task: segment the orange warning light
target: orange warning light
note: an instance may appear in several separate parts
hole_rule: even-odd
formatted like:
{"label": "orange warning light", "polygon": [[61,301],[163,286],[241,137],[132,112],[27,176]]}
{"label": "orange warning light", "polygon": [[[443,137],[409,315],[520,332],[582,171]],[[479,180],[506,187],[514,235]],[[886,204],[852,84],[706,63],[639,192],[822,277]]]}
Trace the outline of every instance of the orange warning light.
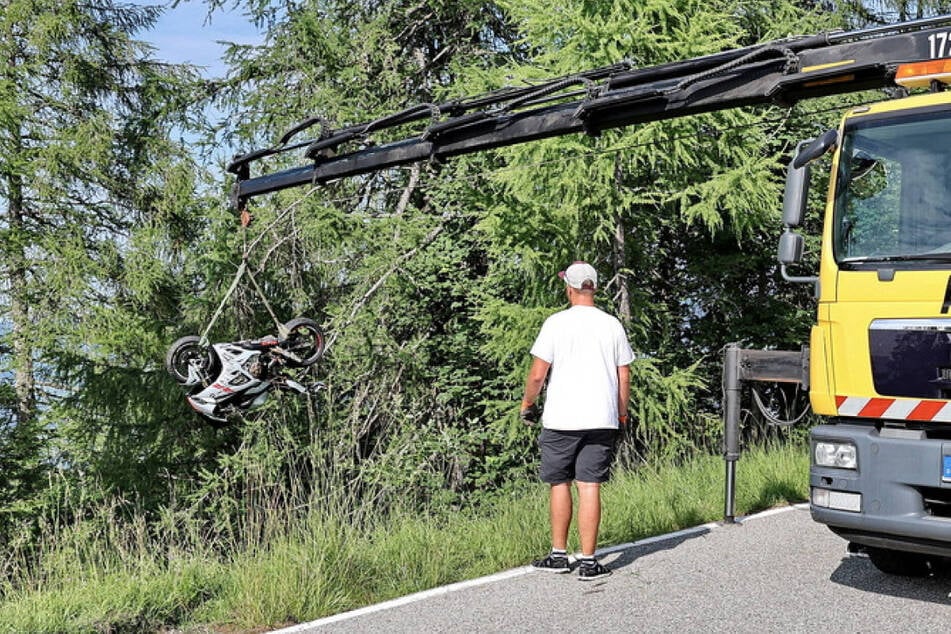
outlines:
{"label": "orange warning light", "polygon": [[902,64],[898,67],[895,79],[896,83],[906,88],[915,88],[930,87],[932,80],[944,83],[951,83],[951,59],[940,59],[921,62]]}

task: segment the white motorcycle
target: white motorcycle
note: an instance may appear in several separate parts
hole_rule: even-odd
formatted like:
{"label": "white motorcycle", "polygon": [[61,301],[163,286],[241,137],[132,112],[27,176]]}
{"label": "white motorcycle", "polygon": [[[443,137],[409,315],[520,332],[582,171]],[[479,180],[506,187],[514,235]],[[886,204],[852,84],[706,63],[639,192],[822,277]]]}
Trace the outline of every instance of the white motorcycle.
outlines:
{"label": "white motorcycle", "polygon": [[272,389],[285,389],[299,393],[315,392],[324,385],[318,382],[306,386],[285,375],[287,368],[306,368],[314,364],[323,354],[325,342],[324,334],[315,321],[299,316],[280,327],[281,337],[268,336],[259,339],[204,345],[200,337],[191,335],[180,338],[172,344],[166,356],[166,368],[174,379],[188,391],[187,401],[196,412],[215,426],[227,424],[244,412],[263,405]]}

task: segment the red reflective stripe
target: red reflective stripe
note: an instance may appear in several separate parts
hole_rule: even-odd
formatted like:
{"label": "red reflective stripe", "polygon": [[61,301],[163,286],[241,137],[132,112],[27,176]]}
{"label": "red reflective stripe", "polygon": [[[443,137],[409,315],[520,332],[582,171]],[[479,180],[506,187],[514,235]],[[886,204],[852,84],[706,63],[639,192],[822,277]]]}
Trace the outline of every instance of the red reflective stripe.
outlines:
{"label": "red reflective stripe", "polygon": [[[909,420],[930,421],[935,419],[949,403],[944,401],[912,399],[876,398],[869,399],[862,397],[852,397],[835,395],[837,410],[841,410],[844,405],[849,405],[847,409],[854,411],[855,407],[861,406],[858,412],[850,415],[860,417],[879,418],[884,416],[892,405],[899,404],[895,411],[889,413],[890,418]],[[908,411],[906,415],[901,415],[900,411]],[[910,410],[906,409],[913,404],[914,405]]]}
{"label": "red reflective stripe", "polygon": [[894,399],[888,399],[872,398],[862,409],[858,414],[858,416],[865,417],[881,417],[891,404],[894,403]]}
{"label": "red reflective stripe", "polygon": [[944,407],[946,403],[941,401],[922,401],[908,414],[907,418],[911,420],[920,420],[927,421],[932,420],[935,415]]}

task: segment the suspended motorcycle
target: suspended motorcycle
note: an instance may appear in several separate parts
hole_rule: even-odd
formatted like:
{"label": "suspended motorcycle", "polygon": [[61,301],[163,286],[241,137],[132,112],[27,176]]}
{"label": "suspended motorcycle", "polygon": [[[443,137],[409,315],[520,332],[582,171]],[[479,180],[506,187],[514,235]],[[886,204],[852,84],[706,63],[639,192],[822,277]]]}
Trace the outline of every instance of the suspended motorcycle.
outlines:
{"label": "suspended motorcycle", "polygon": [[279,336],[268,336],[258,339],[206,345],[199,336],[191,335],[183,337],[173,343],[166,356],[166,368],[173,378],[188,391],[186,400],[197,413],[214,425],[220,426],[238,418],[245,412],[264,404],[272,389],[284,389],[302,394],[319,390],[324,384],[317,382],[306,386],[288,376],[287,370],[311,367],[324,353],[325,340],[323,332],[314,320],[300,316],[279,327]]}

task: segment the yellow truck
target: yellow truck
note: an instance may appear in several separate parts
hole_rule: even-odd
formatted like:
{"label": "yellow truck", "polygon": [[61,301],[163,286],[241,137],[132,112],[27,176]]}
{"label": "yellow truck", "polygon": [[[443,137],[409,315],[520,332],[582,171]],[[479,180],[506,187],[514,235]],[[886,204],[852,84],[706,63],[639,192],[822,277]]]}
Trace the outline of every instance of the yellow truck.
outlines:
{"label": "yellow truck", "polygon": [[[817,320],[810,335],[809,393],[813,410],[829,421],[812,429],[811,506],[813,517],[864,550],[879,569],[900,574],[925,574],[951,554],[951,282],[951,182],[943,162],[951,157],[951,94],[939,90],[951,77],[951,60],[898,66],[895,81],[907,87],[934,85],[937,92],[854,108],[846,114],[840,127],[804,147],[790,167],[784,219],[791,229],[801,218],[810,162],[831,149],[834,153],[824,220],[818,284]],[[801,238],[788,230],[781,239],[780,258],[784,266],[797,262],[801,253]]]}

